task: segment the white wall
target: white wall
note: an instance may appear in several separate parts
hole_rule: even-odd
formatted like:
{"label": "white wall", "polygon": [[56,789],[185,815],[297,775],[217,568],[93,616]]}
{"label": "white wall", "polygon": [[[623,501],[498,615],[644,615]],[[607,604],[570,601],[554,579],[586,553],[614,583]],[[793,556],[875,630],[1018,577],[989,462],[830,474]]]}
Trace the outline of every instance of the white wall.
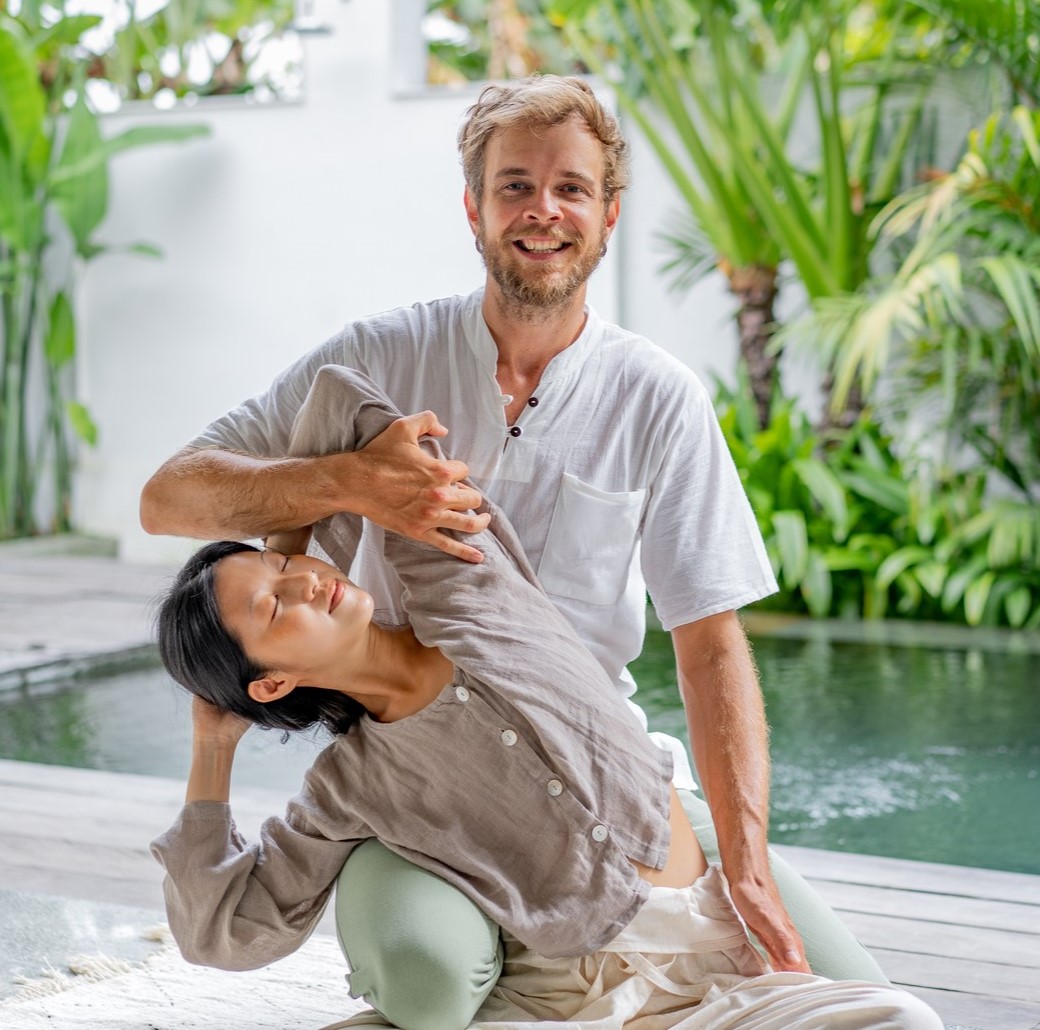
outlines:
{"label": "white wall", "polygon": [[[334,29],[329,36],[306,36],[306,99],[301,105],[262,106],[217,102],[160,117],[211,125],[212,137],[180,146],[162,146],[122,155],[113,162],[112,207],[101,237],[113,243],[147,240],[162,246],[164,258],[157,261],[129,255],[104,256],[90,265],[80,288],[82,388],[101,430],[99,446],[81,456],[76,519],[83,530],[115,537],[128,560],[178,560],[192,548],[184,541],[148,537],[138,526],[137,507],[141,485],[160,463],[216,416],[266,385],[280,369],[353,318],[389,307],[472,289],[483,275],[461,207],[462,179],[454,144],[458,123],[476,93],[394,93],[400,83],[391,4],[381,0],[317,0],[316,16]],[[733,370],[728,298],[710,284],[681,301],[666,293],[655,271],[660,257],[651,242],[672,202],[652,157],[636,148],[636,187],[625,200],[622,232],[593,282],[589,298],[602,315],[649,335],[699,369]],[[112,131],[157,119],[148,108],[114,115],[106,125]],[[396,9],[415,10],[411,0]]]}

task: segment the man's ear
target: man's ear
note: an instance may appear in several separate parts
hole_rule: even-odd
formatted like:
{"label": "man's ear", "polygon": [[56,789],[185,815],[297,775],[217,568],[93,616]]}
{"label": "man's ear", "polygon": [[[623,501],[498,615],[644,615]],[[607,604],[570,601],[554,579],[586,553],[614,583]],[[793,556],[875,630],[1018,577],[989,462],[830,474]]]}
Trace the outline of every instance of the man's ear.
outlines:
{"label": "man's ear", "polygon": [[280,699],[290,694],[300,682],[300,678],[281,672],[269,672],[263,677],[250,683],[247,688],[247,692],[250,698],[259,703],[269,703]]}
{"label": "man's ear", "polygon": [[478,206],[467,185],[464,191],[464,204],[468,221],[472,232],[476,235],[479,229],[480,216]]}
{"label": "man's ear", "polygon": [[613,231],[617,223],[620,214],[621,196],[619,191],[607,204],[606,209],[605,223],[608,233],[608,238]]}

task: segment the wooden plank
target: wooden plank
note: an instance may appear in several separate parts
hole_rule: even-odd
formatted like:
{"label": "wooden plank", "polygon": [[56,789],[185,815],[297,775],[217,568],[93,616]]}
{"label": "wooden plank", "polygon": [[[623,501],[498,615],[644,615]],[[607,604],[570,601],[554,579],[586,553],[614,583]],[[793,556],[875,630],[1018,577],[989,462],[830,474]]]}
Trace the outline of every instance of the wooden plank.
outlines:
{"label": "wooden plank", "polygon": [[993,997],[983,997],[956,991],[948,991],[923,988],[912,988],[911,992],[927,1003],[940,1015],[947,1027],[974,1028],[981,1030],[1040,1030],[1040,1006]]}
{"label": "wooden plank", "polygon": [[843,920],[860,942],[867,948],[892,948],[929,955],[970,960],[983,955],[989,962],[1033,968],[1040,982],[1040,937],[1036,934],[1017,933],[998,928],[983,928],[950,924],[937,925],[912,919],[863,913],[842,913]]}
{"label": "wooden plank", "polygon": [[778,846],[774,849],[786,858],[802,875],[815,880],[861,883],[905,889],[1040,905],[1040,876],[882,857],[827,851],[790,846]]}
{"label": "wooden plank", "polygon": [[930,955],[921,955],[894,949],[872,948],[871,952],[885,973],[893,982],[905,987],[927,987],[985,996],[993,996],[1040,1005],[1040,981],[1034,968],[1003,965],[980,960],[966,960]]}
{"label": "wooden plank", "polygon": [[831,906],[843,914],[855,912],[899,916],[945,925],[960,925],[984,928],[1001,928],[1023,933],[1035,932],[1040,923],[1040,909],[1036,906],[914,891],[902,891],[859,884],[831,883],[812,880],[811,884]]}

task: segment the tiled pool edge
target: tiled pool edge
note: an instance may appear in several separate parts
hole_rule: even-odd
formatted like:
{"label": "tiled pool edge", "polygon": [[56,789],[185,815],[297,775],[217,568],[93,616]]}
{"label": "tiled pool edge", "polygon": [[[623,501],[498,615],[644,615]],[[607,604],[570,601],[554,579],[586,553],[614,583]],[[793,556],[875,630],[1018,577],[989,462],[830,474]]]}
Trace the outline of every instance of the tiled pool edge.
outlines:
{"label": "tiled pool edge", "polygon": [[33,665],[24,665],[0,671],[0,696],[17,690],[42,688],[50,684],[64,684],[70,680],[110,675],[154,667],[159,664],[158,652],[153,642],[140,645],[95,653],[70,654],[48,659]]}

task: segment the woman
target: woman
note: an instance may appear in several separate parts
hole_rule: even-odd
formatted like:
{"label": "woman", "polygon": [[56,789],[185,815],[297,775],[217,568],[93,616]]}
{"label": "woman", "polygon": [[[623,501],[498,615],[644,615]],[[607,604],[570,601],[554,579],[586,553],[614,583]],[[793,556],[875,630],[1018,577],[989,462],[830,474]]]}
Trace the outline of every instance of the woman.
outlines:
{"label": "woman", "polygon": [[[189,960],[235,969],[261,966],[296,948],[313,929],[348,854],[382,847],[439,876],[477,904],[487,924],[487,977],[471,1008],[445,1006],[347,1021],[350,1026],[464,1027],[475,1013],[480,1027],[563,1021],[608,1027],[848,1026],[939,1027],[936,1016],[912,997],[889,987],[768,971],[731,906],[719,869],[708,866],[670,783],[670,759],[651,744],[598,665],[539,590],[505,521],[492,512],[491,526],[476,539],[486,558],[470,566],[416,542],[388,536],[385,553],[401,581],[412,627],[390,629],[373,624],[371,599],[331,566],[303,555],[287,557],[234,544],[210,545],[188,563],[161,611],[159,643],[171,674],[200,697],[194,704],[195,745],[186,806],[173,829],[153,845],[167,872],[167,903],[174,934]],[[316,762],[284,820],[268,820],[259,845],[247,846],[232,824],[226,800],[234,748],[249,720],[292,729],[318,720],[338,734]],[[328,426],[331,409],[352,427],[374,412],[395,416],[364,380],[338,371],[316,383],[315,423]],[[352,994],[370,997],[351,940],[356,890],[337,897],[338,928],[352,967]],[[336,518],[318,532],[325,550],[350,549],[360,529]],[[506,962],[498,983],[497,926],[501,926]],[[395,918],[393,901],[382,916]]]}

